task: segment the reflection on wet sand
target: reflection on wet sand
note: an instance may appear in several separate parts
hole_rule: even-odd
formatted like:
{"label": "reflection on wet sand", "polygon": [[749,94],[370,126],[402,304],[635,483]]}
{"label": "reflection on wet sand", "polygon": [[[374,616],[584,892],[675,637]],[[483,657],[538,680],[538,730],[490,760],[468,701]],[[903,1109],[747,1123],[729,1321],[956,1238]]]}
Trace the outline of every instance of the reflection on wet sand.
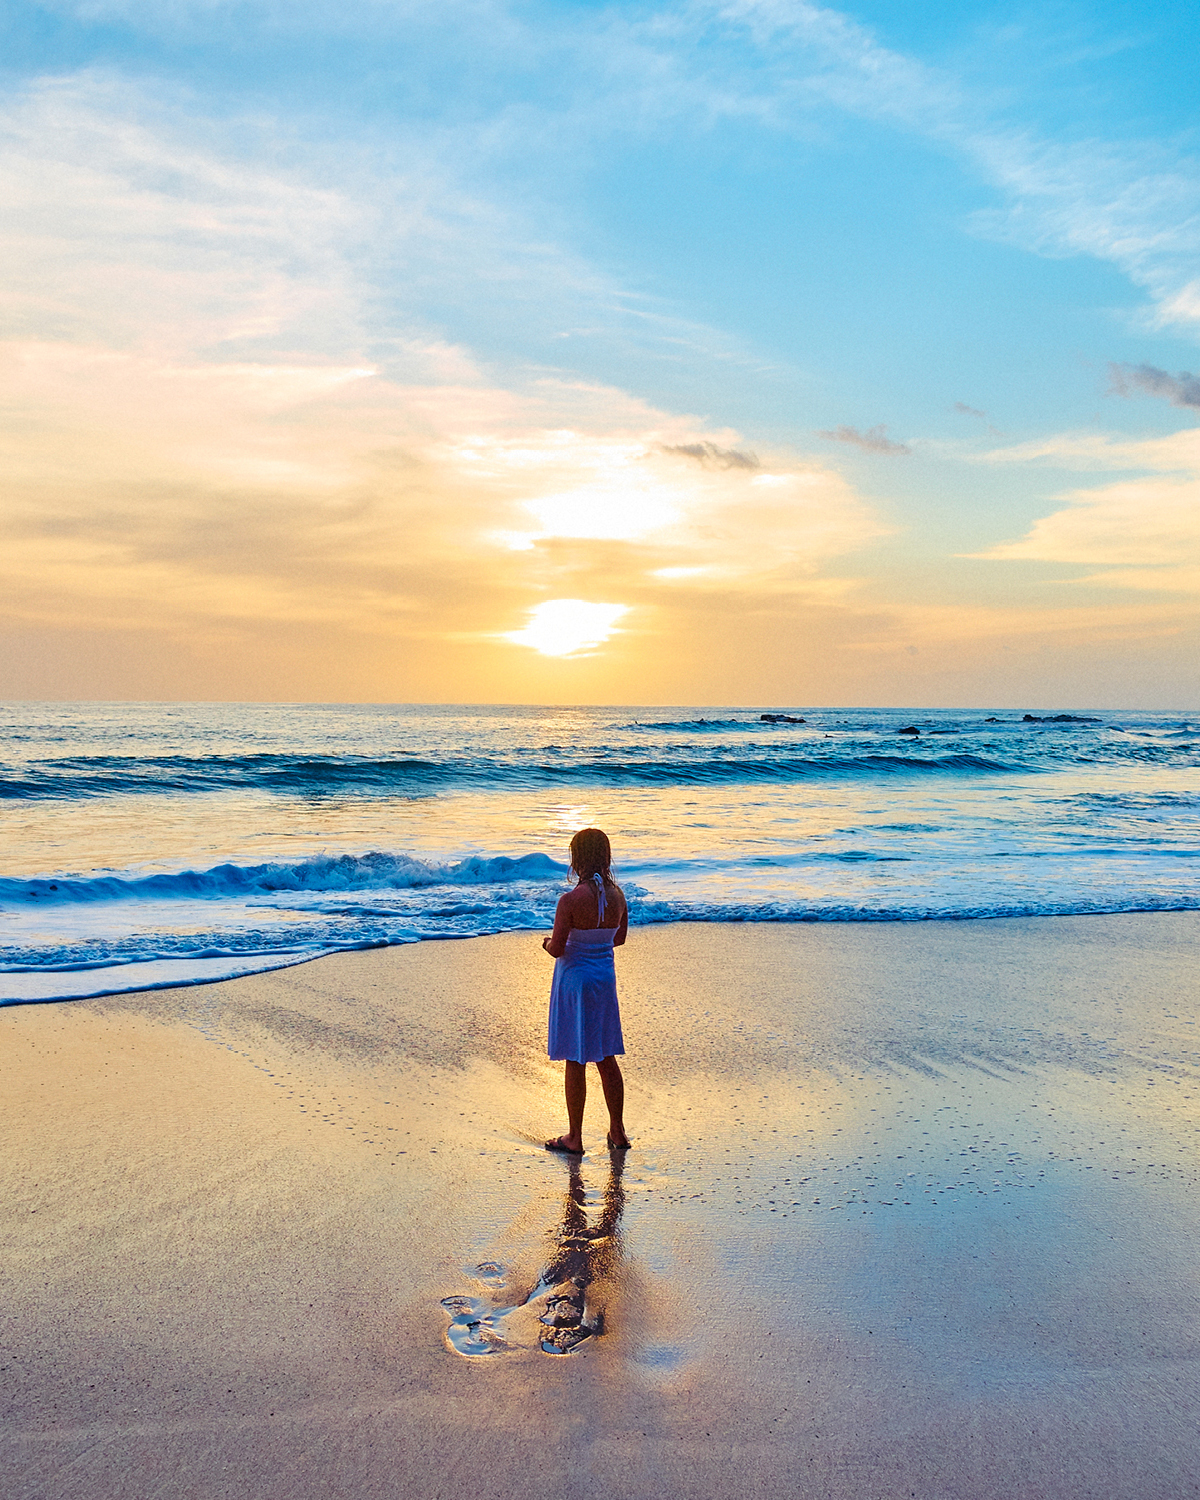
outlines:
{"label": "reflection on wet sand", "polygon": [[[492,1301],[458,1294],[441,1300],[452,1316],[446,1335],[450,1347],[463,1356],[485,1356],[530,1346],[535,1341],[546,1354],[566,1355],[603,1330],[603,1313],[590,1304],[588,1289],[594,1282],[612,1277],[623,1255],[620,1223],[625,1201],[622,1180],[626,1154],[613,1151],[598,1220],[590,1225],[587,1210],[587,1192],[578,1158],[568,1161],[568,1185],[563,1200],[560,1220],[552,1234],[552,1252],[531,1291],[516,1301],[505,1301],[506,1270],[496,1262],[485,1262],[474,1269],[478,1280],[497,1289]],[[538,1318],[524,1338],[521,1325],[530,1322],[531,1312]]]}

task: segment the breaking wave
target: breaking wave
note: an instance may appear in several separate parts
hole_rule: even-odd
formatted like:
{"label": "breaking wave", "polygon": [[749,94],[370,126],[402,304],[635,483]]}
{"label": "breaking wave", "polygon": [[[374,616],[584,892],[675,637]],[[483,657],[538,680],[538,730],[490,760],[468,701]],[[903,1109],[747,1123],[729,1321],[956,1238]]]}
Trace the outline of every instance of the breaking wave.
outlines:
{"label": "breaking wave", "polygon": [[1005,773],[1029,768],[977,755],[810,754],[766,755],[714,753],[638,758],[626,751],[621,757],[580,757],[549,747],[527,755],[516,752],[504,760],[466,759],[438,761],[416,757],[377,759],[260,754],[234,757],[94,757],[27,764],[18,771],[0,772],[0,797],[12,800],[76,799],[147,793],[195,793],[235,788],[312,797],[332,795],[419,796],[474,786],[529,787],[580,784],[615,786],[751,784],[941,776],[956,777]]}
{"label": "breaking wave", "polygon": [[362,855],[323,856],[293,864],[271,863],[249,866],[225,863],[208,870],[124,877],[114,876],[20,880],[0,878],[0,903],[24,905],[34,901],[47,905],[107,901],[188,898],[212,899],[295,892],[350,892],[362,890],[402,890],[444,885],[480,885],[557,879],[565,875],[567,867],[538,852],[517,858],[473,856],[452,864],[437,864],[403,854],[373,852]]}

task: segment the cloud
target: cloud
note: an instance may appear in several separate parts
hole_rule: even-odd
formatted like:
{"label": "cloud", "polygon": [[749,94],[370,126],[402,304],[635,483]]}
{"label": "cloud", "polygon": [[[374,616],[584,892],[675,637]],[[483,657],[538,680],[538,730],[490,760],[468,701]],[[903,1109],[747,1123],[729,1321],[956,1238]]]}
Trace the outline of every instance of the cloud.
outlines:
{"label": "cloud", "polygon": [[843,425],[831,430],[820,431],[817,436],[858,447],[869,453],[880,455],[911,455],[911,448],[905,444],[889,439],[886,435],[886,425],[880,424],[863,432],[852,426]]}
{"label": "cloud", "polygon": [[953,410],[961,414],[966,415],[984,422],[989,433],[995,436],[1001,436],[1000,430],[993,424],[985,411],[980,410],[960,401],[956,401],[953,406]]}
{"label": "cloud", "polygon": [[1168,400],[1173,406],[1187,408],[1200,408],[1200,377],[1182,371],[1177,377],[1148,364],[1137,365],[1110,364],[1110,393],[1127,397],[1138,391]]}
{"label": "cloud", "polygon": [[[286,6],[278,0],[54,0],[53,9],[87,22],[108,21],[185,42],[236,34],[238,56],[275,57],[280,33],[305,36],[313,48],[354,37],[386,46],[402,90],[419,102],[418,120],[404,139],[404,155],[436,156],[443,181],[476,162],[476,202],[461,204],[463,215],[482,214],[492,235],[501,219],[489,182],[502,162],[556,162],[590,153],[603,138],[653,137],[669,125],[706,129],[723,120],[794,135],[824,128],[832,110],[926,139],[997,189],[1002,200],[968,220],[971,231],[1049,257],[1089,255],[1114,265],[1151,298],[1157,323],[1200,326],[1200,165],[1181,139],[1052,139],[1021,117],[1019,88],[980,89],[951,68],[935,66],[882,44],[873,31],[838,10],[800,0],[679,0],[650,7],[526,9],[501,0],[450,0],[438,9],[377,0],[351,7],[318,0]],[[590,307],[630,338],[697,340],[712,352],[720,342],[711,330],[670,328],[671,312],[610,283],[582,263],[569,268]],[[542,326],[551,307],[570,329],[591,330],[596,322],[553,294],[566,265],[551,255],[547,303],[525,297],[511,326]],[[444,36],[461,38],[454,69],[444,67]],[[535,254],[544,236],[532,229],[525,235],[525,253]],[[543,223],[553,220],[552,204],[541,203]]]}
{"label": "cloud", "polygon": [[1152,470],[1167,473],[1187,473],[1193,471],[1200,461],[1197,445],[1200,440],[1200,429],[1189,428],[1173,434],[1143,439],[1128,439],[1090,431],[1061,433],[993,450],[978,456],[975,461],[995,465],[1034,463],[1080,472],[1097,471],[1119,472]]}
{"label": "cloud", "polygon": [[1200,165],[1180,140],[1047,140],[1025,120],[1013,125],[1002,113],[1004,100],[1013,113],[1013,87],[992,94],[967,87],[951,69],[932,66],[882,45],[871,30],[837,11],[800,0],[718,0],[696,13],[752,38],[760,53],[760,61],[739,71],[731,64],[721,95],[728,107],[782,130],[800,130],[820,102],[922,136],[965,163],[1004,194],[1003,204],[976,212],[967,223],[975,233],[1049,257],[1087,255],[1110,263],[1151,296],[1156,323],[1200,326]]}
{"label": "cloud", "polygon": [[[888,617],[906,584],[898,569],[858,581],[846,558],[888,528],[831,466],[727,429],[719,393],[730,372],[766,367],[738,344],[565,249],[573,210],[544,189],[602,146],[727,122],[812,140],[839,110],[926,139],[996,187],[999,206],[971,227],[1045,255],[1101,255],[1149,290],[1162,321],[1200,321],[1193,164],[1173,143],[1054,145],[1000,113],[952,74],[889,50],[844,14],[795,1],[523,10],[499,0],[453,0],[435,14],[405,0],[360,5],[65,0],[55,8],[223,45],[221,27],[238,29],[238,59],[200,107],[185,90],[91,73],[38,84],[2,112],[0,295],[11,337],[0,349],[5,474],[0,592],[17,627],[157,634],[168,656],[201,649],[245,672],[250,696],[279,680],[304,697],[309,656],[326,655],[323,696],[540,697],[552,667],[567,698],[709,694],[708,656],[725,653],[730,690],[745,690],[747,661],[807,662],[814,685],[848,638],[875,639],[864,615]],[[1130,473],[1123,486],[1068,491],[1008,559],[1067,564],[1109,584],[1163,589],[1191,555],[1186,516],[1197,468],[1176,442],[1153,447],[1070,433],[985,458]],[[418,101],[378,127],[370,101],[335,127],[321,97],[292,110],[303,69],[250,76],[287,30],[319,53],[321,35],[384,35],[392,98]],[[631,622],[592,653],[551,662],[513,643],[534,610],[560,601],[621,601]],[[679,371],[706,360],[712,395],[646,401],[620,381],[646,381],[649,358]],[[909,452],[880,426],[821,434],[880,455]],[[629,670],[654,658],[661,686],[632,687]],[[454,36],[463,66],[446,69],[445,36]],[[404,47],[405,28],[424,28],[428,46]],[[1109,540],[1087,553],[1089,517]],[[1023,599],[1009,613],[1047,620]]]}
{"label": "cloud", "polygon": [[[536,551],[543,560],[568,556],[571,543],[607,544],[608,567],[617,563],[628,583],[630,574],[690,580],[694,588],[785,589],[815,575],[822,563],[881,533],[880,524],[839,476],[820,465],[787,457],[767,473],[757,466],[699,464],[680,470],[677,450],[727,451],[728,434],[677,442],[664,441],[672,427],[686,431],[687,421],[629,403],[623,414],[615,391],[605,430],[510,431],[476,432],[440,446],[439,452],[474,493],[488,493],[494,513],[505,518],[505,526],[492,534],[497,545],[518,552]],[[632,424],[620,430],[620,415]]]}
{"label": "cloud", "polygon": [[0,118],[6,145],[0,184],[20,209],[0,229],[0,266],[10,334],[0,345],[0,458],[5,470],[0,590],[8,632],[85,632],[94,642],[143,636],[178,694],[222,692],[384,698],[533,698],[548,690],[538,671],[593,673],[561,682],[564,695],[628,696],[633,647],[616,614],[576,613],[575,646],[554,658],[525,649],[544,624],[566,642],[571,621],[542,609],[565,601],[631,613],[654,646],[655,694],[694,658],[700,677],[713,632],[772,598],[786,611],[836,608],[847,587],[834,561],[886,530],[844,478],[814,459],[746,453],[737,432],[654,406],[619,387],[518,364],[505,368],[447,337],[400,295],[385,306],[365,245],[384,235],[398,285],[455,286],[471,267],[507,277],[505,296],[592,295],[570,258],[510,255],[512,226],[429,182],[417,162],[402,177],[371,176],[359,160],[336,187],[214,130],[204,146],[193,120],[188,138],[163,104],[89,79],[32,89]]}
{"label": "cloud", "polygon": [[694,459],[705,465],[723,469],[736,468],[753,470],[759,468],[759,460],[755,455],[734,449],[722,448],[710,442],[663,446],[662,452]]}
{"label": "cloud", "polygon": [[1200,163],[1165,143],[1093,141],[1061,144],[1039,141],[1027,132],[990,127],[966,134],[962,142],[1010,200],[1007,207],[978,211],[971,222],[977,233],[1054,258],[1084,254],[1109,262],[1152,297],[1157,324],[1196,323],[1200,307],[1194,269],[1200,250]]}
{"label": "cloud", "polygon": [[[8,209],[0,242],[0,306],[11,329],[114,341],[185,339],[219,357],[302,351],[340,360],[348,348],[391,373],[423,378],[431,351],[470,347],[477,372],[489,360],[550,370],[579,359],[612,371],[639,360],[646,369],[672,372],[682,360],[761,373],[767,366],[732,337],[680,315],[678,308],[632,289],[553,238],[545,205],[531,191],[496,191],[488,169],[530,145],[507,118],[397,125],[391,133],[369,127],[341,131],[333,148],[319,118],[246,112],[238,99],[197,99],[180,90],[92,70],[32,84],[0,107],[0,193]],[[130,265],[138,265],[137,297],[126,295]],[[564,128],[545,126],[540,143]]]}
{"label": "cloud", "polygon": [[1156,592],[1169,591],[1196,595],[1200,590],[1200,429],[1188,429],[1165,438],[1122,443],[1074,434],[1053,445],[1025,445],[993,457],[1019,461],[1051,455],[1082,468],[1142,470],[1140,474],[1096,487],[1071,490],[1059,496],[1063,506],[1035,522],[1024,538],[988,549],[976,556],[995,560],[1063,563],[1087,569],[1079,582]]}

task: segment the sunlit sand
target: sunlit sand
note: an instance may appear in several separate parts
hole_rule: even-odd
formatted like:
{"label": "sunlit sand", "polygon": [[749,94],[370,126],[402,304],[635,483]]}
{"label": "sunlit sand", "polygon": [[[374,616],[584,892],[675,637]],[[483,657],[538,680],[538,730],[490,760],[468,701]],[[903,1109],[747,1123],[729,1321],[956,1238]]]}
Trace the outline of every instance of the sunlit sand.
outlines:
{"label": "sunlit sand", "polygon": [[6,1421],[3,1464],[11,1497],[230,1497],[691,1496],[1132,1497],[1171,1500],[1193,1491],[1200,1465],[1197,1143],[1200,1061],[1194,1006],[1200,915],[1182,913],[962,923],[678,926],[635,930],[620,960],[632,1150],[624,1161],[604,1149],[604,1106],[594,1085],[581,1163],[549,1155],[540,1144],[559,1123],[561,1071],[543,1056],[548,966],[532,933],[340,955],[298,968],[209,986],[2,1011]]}

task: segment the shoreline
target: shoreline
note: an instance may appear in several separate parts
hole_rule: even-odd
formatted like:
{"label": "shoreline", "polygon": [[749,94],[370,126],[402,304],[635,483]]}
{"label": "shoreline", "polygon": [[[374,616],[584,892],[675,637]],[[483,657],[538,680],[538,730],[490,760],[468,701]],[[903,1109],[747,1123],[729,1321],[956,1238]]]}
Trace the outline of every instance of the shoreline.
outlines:
{"label": "shoreline", "polygon": [[[622,1164],[605,1153],[596,1082],[578,1168],[540,1149],[561,1118],[560,1071],[543,1056],[550,966],[530,933],[352,951],[241,980],[4,1010],[4,1256],[10,1314],[3,1442],[15,1500],[102,1496],[367,1497],[552,1496],[601,1485],[615,1496],[720,1496],[768,1486],[836,1499],[902,1493],[989,1500],[1020,1494],[1178,1500],[1200,1469],[1200,1296],[1195,1293],[1200,1051],[1190,1007],[1200,955],[1200,913],[1104,915],[1085,925],[1042,918],[890,923],[682,923],[633,929],[619,960],[633,1150]],[[560,1274],[582,1281],[589,1333],[568,1355],[543,1353],[544,1315]],[[506,1346],[486,1355],[456,1353],[447,1337],[457,1317]]]}
{"label": "shoreline", "polygon": [[[197,987],[257,977],[356,952],[388,951],[422,944],[485,941],[495,938],[545,933],[547,927],[514,927],[502,931],[477,934],[438,934],[328,949],[317,953],[297,953],[265,968],[245,967],[255,954],[176,959],[132,960],[118,964],[58,969],[19,969],[0,974],[0,990],[7,984],[8,994],[0,993],[0,1008],[33,1004],[62,1004]],[[918,915],[868,914],[853,917],[793,916],[709,918],[684,916],[631,924],[631,932],[679,926],[756,927],[899,925],[1034,922],[1087,918],[1136,917],[1200,913],[1200,901],[1191,904],[1050,912],[973,912]],[[137,985],[96,989],[82,977],[72,992],[40,994],[37,989],[52,987],[54,974],[125,973],[139,969]],[[207,964],[211,968],[195,977],[182,977],[181,970]],[[27,993],[12,993],[23,988]]]}

